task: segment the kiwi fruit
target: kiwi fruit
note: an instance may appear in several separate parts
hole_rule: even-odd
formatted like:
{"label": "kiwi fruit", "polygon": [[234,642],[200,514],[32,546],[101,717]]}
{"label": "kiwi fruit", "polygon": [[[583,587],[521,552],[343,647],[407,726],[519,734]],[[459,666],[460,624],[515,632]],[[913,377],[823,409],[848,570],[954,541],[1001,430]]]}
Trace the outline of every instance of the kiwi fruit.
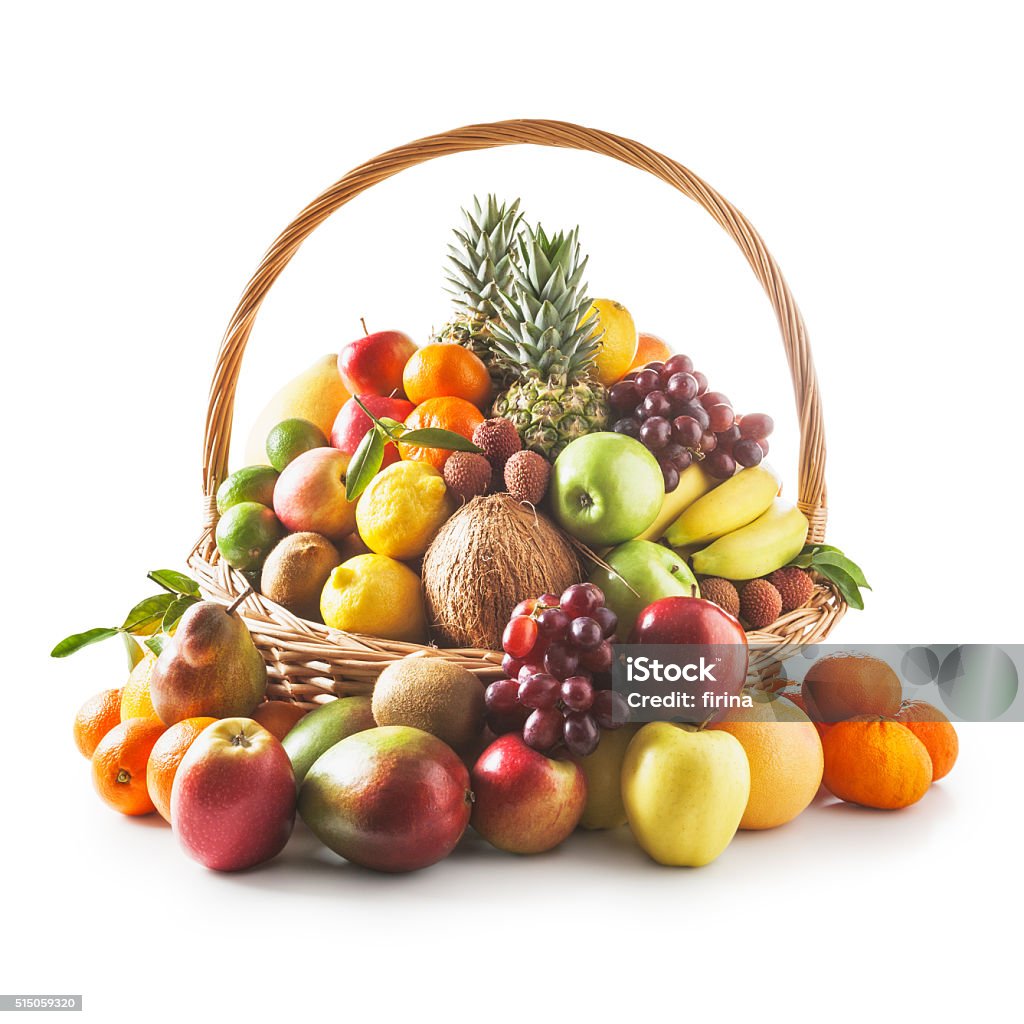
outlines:
{"label": "kiwi fruit", "polygon": [[308,532],[289,534],[274,547],[263,566],[260,589],[264,595],[300,617],[320,621],[319,603],[323,588],[333,569],[341,564],[342,556],[334,544],[319,534]]}
{"label": "kiwi fruit", "polygon": [[416,727],[434,735],[458,751],[467,748],[480,737],[484,720],[484,688],[480,681],[466,669],[436,657],[411,656],[390,664],[378,677],[372,696],[372,713],[378,726],[397,725]]}

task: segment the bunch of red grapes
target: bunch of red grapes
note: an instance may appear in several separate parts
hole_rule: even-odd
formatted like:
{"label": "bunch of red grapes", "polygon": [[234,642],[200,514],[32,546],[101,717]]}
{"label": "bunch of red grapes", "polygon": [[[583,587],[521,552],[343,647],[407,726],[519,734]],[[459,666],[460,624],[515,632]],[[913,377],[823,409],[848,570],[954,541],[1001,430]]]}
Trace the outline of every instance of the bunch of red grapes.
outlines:
{"label": "bunch of red grapes", "polygon": [[729,479],[739,467],[757,466],[768,451],[767,438],[775,426],[770,416],[759,412],[737,417],[730,401],[723,393],[709,390],[706,376],[695,369],[691,357],[679,353],[662,362],[651,362],[627,375],[609,390],[609,401],[618,418],[611,429],[639,440],[656,456],[664,476],[666,492],[675,490],[680,474],[696,460],[701,460],[708,474],[718,479]]}
{"label": "bunch of red grapes", "polygon": [[504,658],[502,666],[507,678],[492,682],[484,692],[488,726],[496,735],[521,731],[527,745],[545,754],[553,751],[563,743],[575,756],[587,756],[597,747],[601,729],[615,729],[626,723],[629,711],[621,694],[600,686],[595,678],[606,681],[613,661],[612,641],[617,627],[617,615],[605,605],[601,588],[589,583],[571,585],[561,595],[547,594],[521,602],[514,610],[503,635]]}

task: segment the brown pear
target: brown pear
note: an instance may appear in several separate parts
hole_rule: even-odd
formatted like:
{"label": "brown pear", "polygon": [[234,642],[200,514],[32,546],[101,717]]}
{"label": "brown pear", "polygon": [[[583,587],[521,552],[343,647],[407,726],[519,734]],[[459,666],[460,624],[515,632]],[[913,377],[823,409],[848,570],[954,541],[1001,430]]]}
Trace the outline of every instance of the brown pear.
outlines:
{"label": "brown pear", "polygon": [[191,717],[206,716],[218,718],[249,717],[264,696],[267,684],[266,666],[240,616],[217,602],[203,601],[191,606],[181,618],[174,636],[163,649],[154,667],[150,683],[151,698],[157,715],[168,726]]}

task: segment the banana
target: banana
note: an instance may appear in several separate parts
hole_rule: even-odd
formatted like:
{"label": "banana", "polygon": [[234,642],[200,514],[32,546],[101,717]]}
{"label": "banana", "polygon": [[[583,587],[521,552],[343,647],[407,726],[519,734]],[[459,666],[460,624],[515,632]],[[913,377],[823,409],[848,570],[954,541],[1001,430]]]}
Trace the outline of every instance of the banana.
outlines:
{"label": "banana", "polygon": [[695,462],[681,473],[677,487],[665,495],[660,512],[649,528],[635,538],[641,540],[656,541],[662,537],[668,527],[695,501],[715,487],[718,481],[705,472],[699,462]]}
{"label": "banana", "polygon": [[773,470],[762,464],[741,471],[689,505],[664,534],[665,539],[673,549],[705,545],[752,522],[769,508],[779,491],[780,479]]}
{"label": "banana", "polygon": [[800,553],[804,545],[809,527],[807,519],[796,506],[777,497],[768,509],[757,519],[695,553],[692,560],[694,571],[699,575],[717,576],[732,580],[746,580],[764,576],[787,564]]}

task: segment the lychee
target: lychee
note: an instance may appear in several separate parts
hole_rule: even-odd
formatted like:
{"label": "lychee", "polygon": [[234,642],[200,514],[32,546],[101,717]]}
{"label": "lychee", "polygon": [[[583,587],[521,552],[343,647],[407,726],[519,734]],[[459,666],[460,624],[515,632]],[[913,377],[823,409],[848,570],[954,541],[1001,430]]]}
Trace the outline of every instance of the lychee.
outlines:
{"label": "lychee", "polygon": [[550,476],[551,466],[544,457],[535,452],[527,450],[513,453],[505,465],[504,476],[505,484],[512,498],[517,501],[530,503],[536,505],[542,501],[546,493]]}
{"label": "lychee", "polygon": [[444,464],[443,477],[449,489],[454,495],[467,501],[476,496],[486,494],[490,486],[492,470],[491,463],[482,455],[475,453],[456,451],[451,454]]}
{"label": "lychee", "polygon": [[495,468],[501,470],[512,455],[521,450],[522,446],[519,435],[511,421],[500,417],[484,420],[475,427],[472,437],[473,443],[482,449],[485,455]]}
{"label": "lychee", "polygon": [[740,592],[740,617],[753,629],[762,629],[767,627],[779,617],[782,611],[782,599],[778,590],[767,579],[754,579],[745,584]]}
{"label": "lychee", "polygon": [[700,581],[700,594],[702,598],[717,605],[733,616],[738,617],[740,609],[740,600],[738,591],[732,582],[718,577],[709,577]]}
{"label": "lychee", "polygon": [[788,612],[803,606],[809,601],[813,593],[814,586],[809,574],[804,570],[796,566],[787,566],[777,570],[765,577],[780,593],[782,600],[782,612]]}

